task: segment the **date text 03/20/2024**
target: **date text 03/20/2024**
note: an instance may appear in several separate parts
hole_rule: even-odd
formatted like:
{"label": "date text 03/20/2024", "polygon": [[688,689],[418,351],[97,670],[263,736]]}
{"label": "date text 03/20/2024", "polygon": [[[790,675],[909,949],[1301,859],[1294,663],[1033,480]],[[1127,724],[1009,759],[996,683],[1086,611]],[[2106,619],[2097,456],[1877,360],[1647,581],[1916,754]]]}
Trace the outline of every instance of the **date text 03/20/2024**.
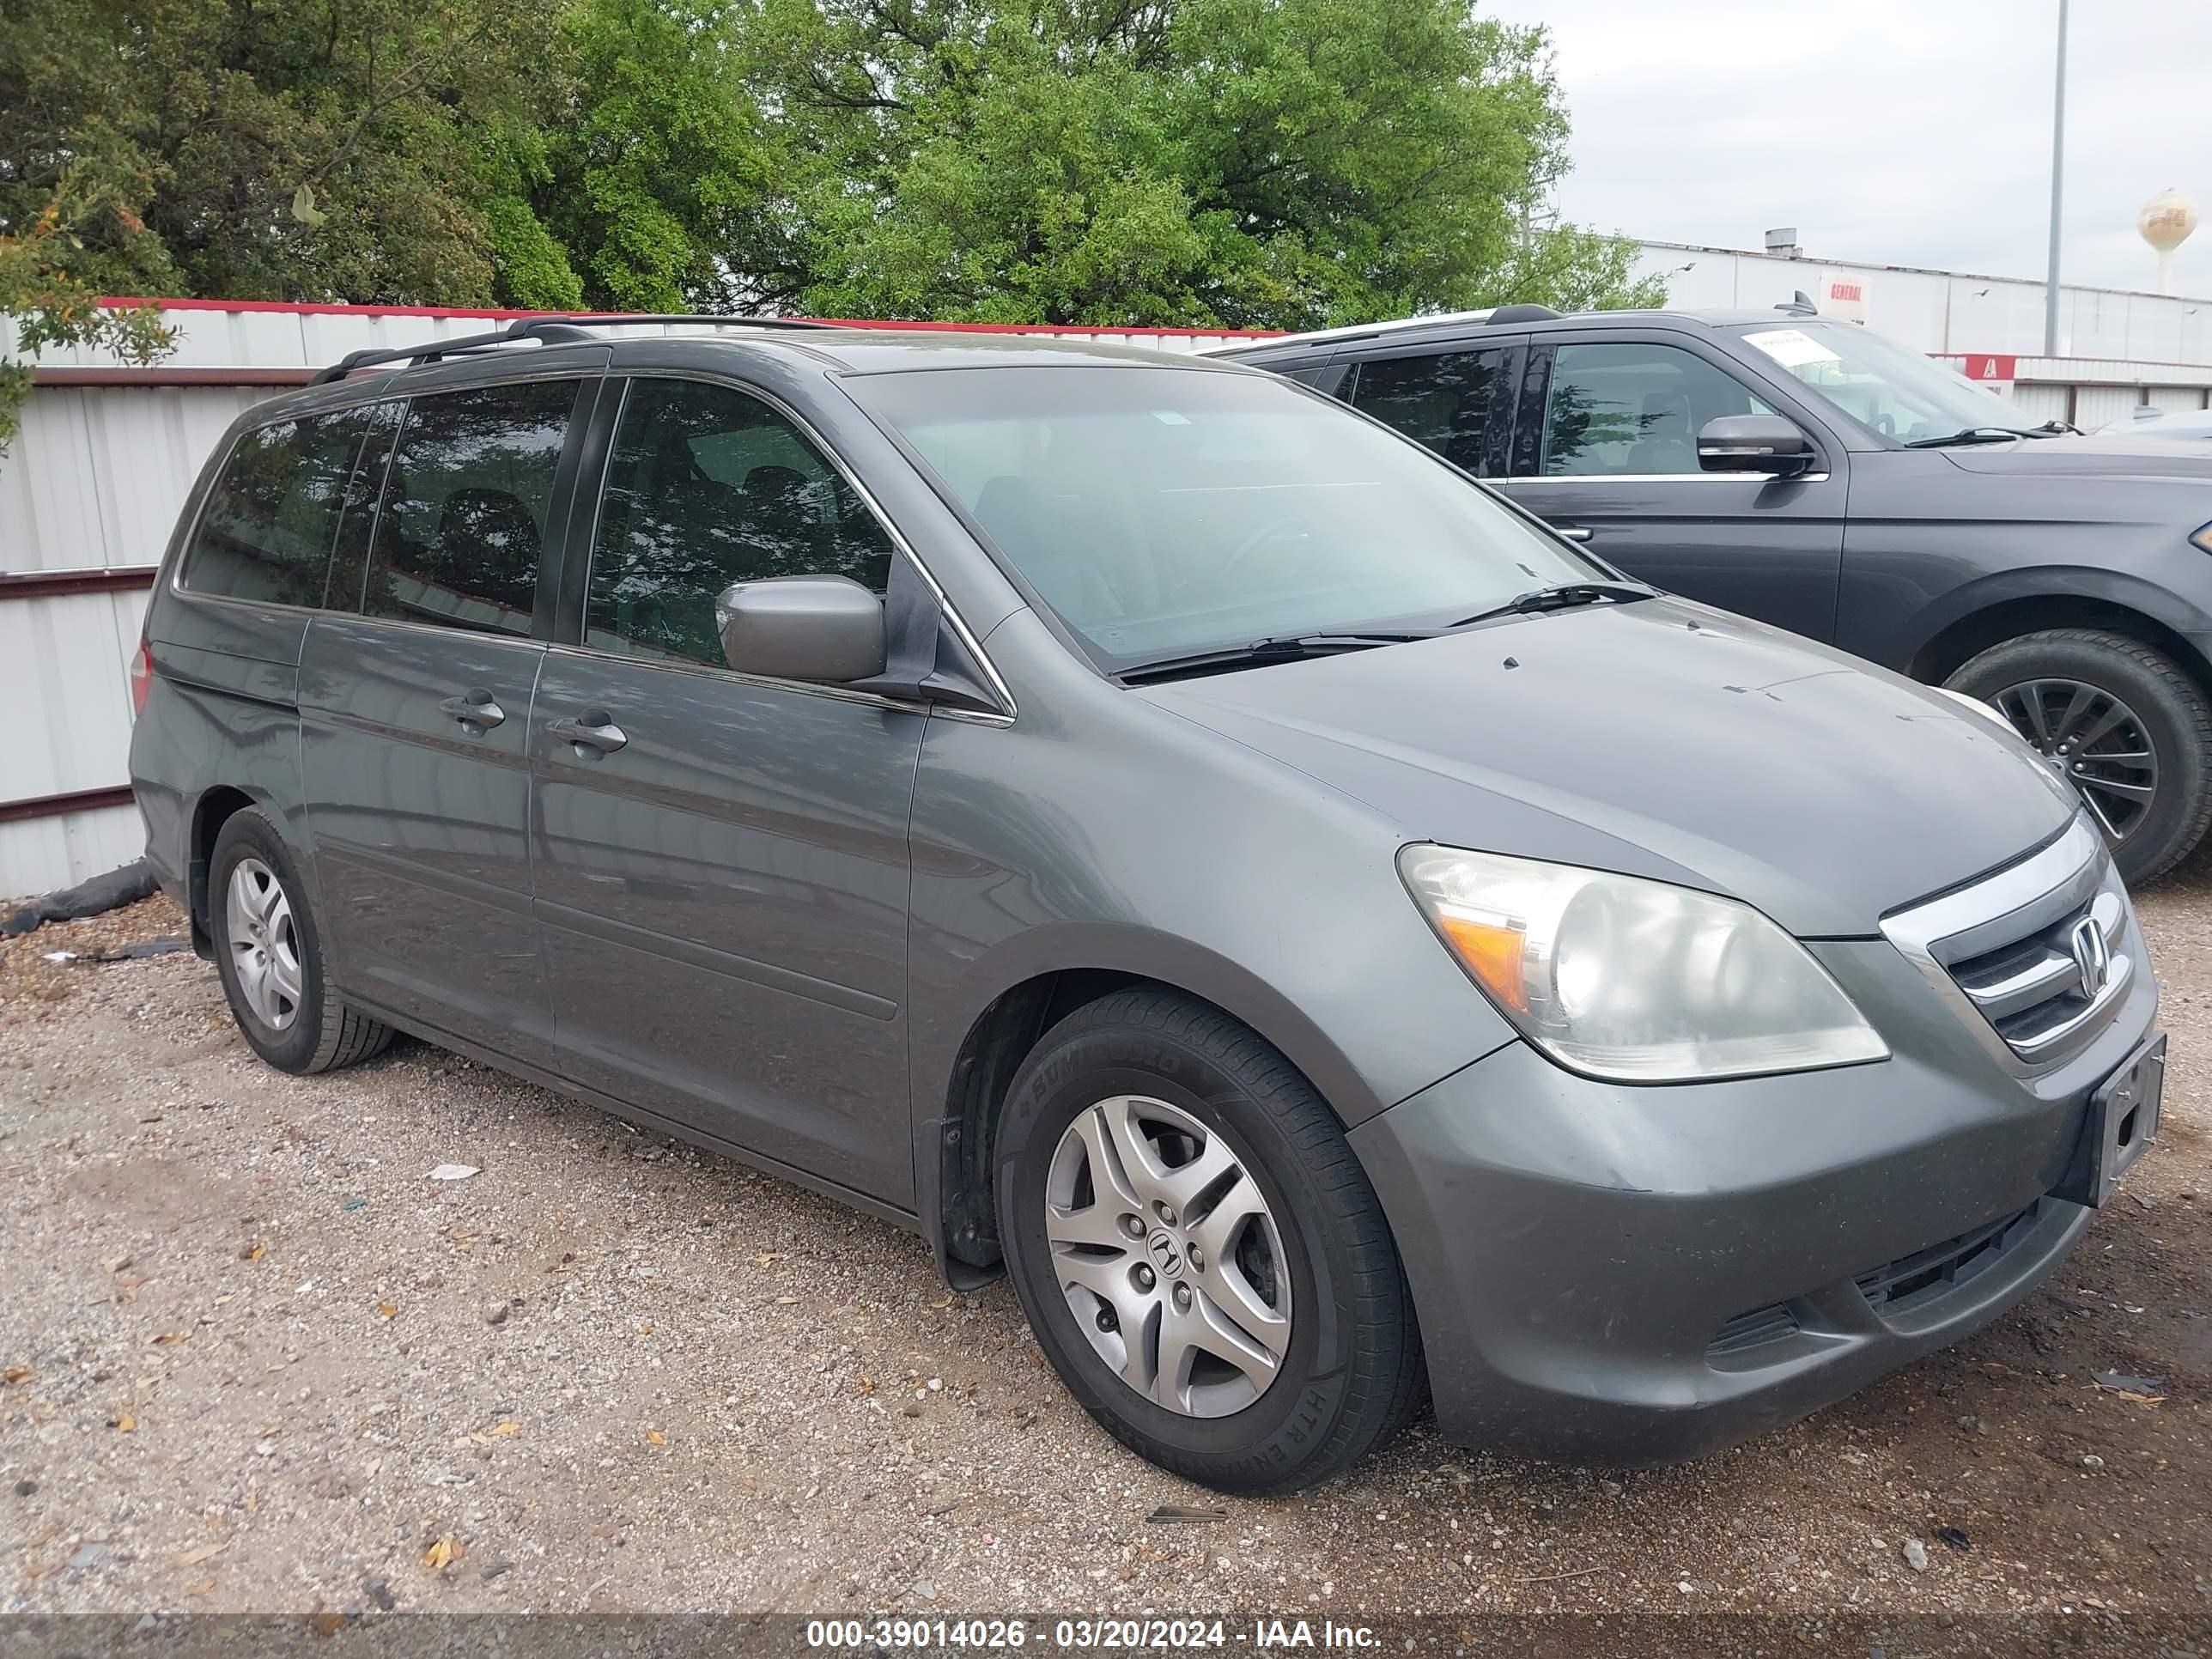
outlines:
{"label": "date text 03/20/2024", "polygon": [[1244,1628],[1219,1619],[1063,1619],[1031,1626],[1027,1620],[899,1619],[809,1620],[805,1634],[809,1648],[872,1648],[887,1651],[920,1648],[1024,1648],[1031,1643],[1062,1649],[1123,1650],[1225,1648],[1233,1644],[1259,1649],[1365,1650],[1379,1645],[1379,1635],[1367,1626],[1297,1619],[1255,1619]]}

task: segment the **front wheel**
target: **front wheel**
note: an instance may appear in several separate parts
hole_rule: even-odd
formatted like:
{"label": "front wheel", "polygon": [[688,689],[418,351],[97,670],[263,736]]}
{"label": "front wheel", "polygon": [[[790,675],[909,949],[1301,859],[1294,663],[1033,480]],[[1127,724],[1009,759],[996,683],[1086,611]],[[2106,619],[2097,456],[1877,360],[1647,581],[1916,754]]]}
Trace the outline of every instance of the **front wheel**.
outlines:
{"label": "front wheel", "polygon": [[2193,680],[2161,653],[2131,638],[2095,629],[2045,630],[2002,642],[1968,660],[1945,684],[1991,705],[2075,787],[2112,848],[2115,864],[2130,884],[2148,881],[2168,871],[2198,843],[2212,820],[2212,706]]}
{"label": "front wheel", "polygon": [[1397,1432],[1419,1402],[1424,1373],[1410,1294],[1380,1204],[1328,1105],[1278,1051],[1219,1012],[1168,991],[1130,991],[1105,997],[1061,1020],[1025,1060],[1010,1091],[995,1149],[999,1223],[1012,1279],[1041,1346],[1073,1394],[1107,1430],[1140,1455],[1182,1476],[1225,1491],[1260,1493],[1302,1488],[1341,1470]]}

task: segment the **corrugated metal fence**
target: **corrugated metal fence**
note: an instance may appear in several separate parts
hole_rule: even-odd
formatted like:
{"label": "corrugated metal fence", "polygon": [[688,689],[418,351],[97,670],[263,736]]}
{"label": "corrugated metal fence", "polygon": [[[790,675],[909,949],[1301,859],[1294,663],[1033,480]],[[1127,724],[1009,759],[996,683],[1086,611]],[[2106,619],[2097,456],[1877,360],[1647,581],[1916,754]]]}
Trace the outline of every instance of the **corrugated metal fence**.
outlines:
{"label": "corrugated metal fence", "polygon": [[[143,830],[126,785],[131,714],[126,677],[154,569],[198,471],[228,424],[249,404],[305,381],[315,369],[360,348],[410,345],[476,331],[521,313],[173,301],[164,310],[181,336],[176,354],[155,368],[133,368],[98,353],[62,352],[42,356],[20,434],[0,465],[0,698],[23,735],[0,748],[0,897],[48,891],[128,861],[142,850]],[[1186,352],[1237,337],[1223,331],[1037,330],[1012,331],[1080,336]],[[0,320],[0,352],[13,346],[6,322]]]}

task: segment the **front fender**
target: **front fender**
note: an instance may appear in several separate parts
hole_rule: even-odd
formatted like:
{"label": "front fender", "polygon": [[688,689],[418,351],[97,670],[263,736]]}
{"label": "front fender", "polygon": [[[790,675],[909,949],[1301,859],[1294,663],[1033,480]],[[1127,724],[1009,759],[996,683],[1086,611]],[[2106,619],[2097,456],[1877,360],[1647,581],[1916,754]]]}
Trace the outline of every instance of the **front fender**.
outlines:
{"label": "front fender", "polygon": [[1346,1123],[1356,1123],[1395,1103],[1377,1095],[1375,1083],[1308,1012],[1251,967],[1202,944],[1171,933],[1111,922],[1067,921],[1048,925],[1002,940],[973,964],[957,988],[949,988],[943,1017],[930,1019],[931,1048],[916,1043],[917,1076],[938,1079],[934,1097],[918,1092],[916,1099],[927,1106],[942,1100],[959,1050],[979,1019],[1009,992],[1039,977],[1074,970],[1104,971],[1151,980],[1202,998],[1249,1026],[1288,1057]]}
{"label": "front fender", "polygon": [[[2212,656],[2212,612],[2183,588],[2125,570],[2054,563],[1996,572],[1954,587],[1915,616],[1900,638],[1899,661],[1917,664],[1934,642],[1961,622],[1998,607],[2021,601],[2078,600],[2086,605],[2114,606],[2137,613],[2189,641],[2201,655]],[[2176,573],[2199,577],[2206,585],[2205,599],[2212,601],[2212,556],[2191,552],[2206,563],[2204,570]]]}
{"label": "front fender", "polygon": [[[1347,1129],[1376,1116],[1395,1102],[1306,1009],[1249,966],[1186,937],[1115,923],[1054,924],[1008,938],[977,961],[909,1024],[913,1071],[915,1192],[919,1224],[948,1284],[969,1290],[994,1275],[988,1146],[964,1142],[973,1122],[953,1096],[957,1086],[972,1085],[969,1067],[1002,1088],[1044,1027],[1051,989],[1060,975],[1075,971],[1126,975],[1188,992],[1222,1009],[1279,1049],[1328,1102]],[[1504,1023],[1477,996],[1481,1018],[1465,1023],[1481,1035],[1479,1059],[1510,1040]],[[996,1042],[971,1045],[969,1039],[988,1018]],[[1010,1018],[990,1019],[1003,1006]]]}

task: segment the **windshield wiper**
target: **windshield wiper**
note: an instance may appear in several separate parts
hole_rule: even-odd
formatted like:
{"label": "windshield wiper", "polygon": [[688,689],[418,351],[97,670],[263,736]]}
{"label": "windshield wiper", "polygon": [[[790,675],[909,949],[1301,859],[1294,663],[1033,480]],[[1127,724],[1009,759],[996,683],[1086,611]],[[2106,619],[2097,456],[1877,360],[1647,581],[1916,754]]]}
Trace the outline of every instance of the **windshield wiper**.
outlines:
{"label": "windshield wiper", "polygon": [[1925,447],[2007,441],[2021,437],[2038,435],[2027,430],[1998,426],[1981,426],[1965,428],[1948,434],[1905,441],[1904,447]]}
{"label": "windshield wiper", "polygon": [[1601,603],[1622,604],[1656,597],[1658,590],[1638,584],[1605,581],[1563,583],[1524,592],[1491,608],[1459,620],[1451,626],[1460,628],[1498,617],[1514,614],[1531,614]]}
{"label": "windshield wiper", "polygon": [[2024,434],[2033,436],[2082,435],[2082,428],[2064,420],[2053,419],[2029,430]]}
{"label": "windshield wiper", "polygon": [[1343,653],[1346,652],[1437,637],[1437,630],[1415,631],[1320,633],[1265,637],[1243,646],[1166,656],[1140,662],[1117,672],[1124,684],[1137,684],[1196,673]]}

